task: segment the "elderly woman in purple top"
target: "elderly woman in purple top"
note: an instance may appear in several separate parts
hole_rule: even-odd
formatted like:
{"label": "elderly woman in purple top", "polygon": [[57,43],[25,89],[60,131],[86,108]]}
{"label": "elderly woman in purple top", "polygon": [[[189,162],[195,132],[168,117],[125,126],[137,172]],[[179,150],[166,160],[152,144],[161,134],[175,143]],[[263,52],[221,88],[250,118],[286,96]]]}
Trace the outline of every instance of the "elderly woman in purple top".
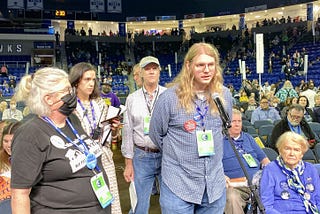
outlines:
{"label": "elderly woman in purple top", "polygon": [[281,135],[276,144],[280,154],[277,159],[270,163],[264,168],[260,184],[260,189],[261,199],[266,211],[266,214],[287,214],[291,213],[300,214],[312,214],[319,213],[320,203],[320,183],[318,171],[313,164],[302,161],[302,157],[309,148],[308,143],[303,136],[293,132],[286,132]]}

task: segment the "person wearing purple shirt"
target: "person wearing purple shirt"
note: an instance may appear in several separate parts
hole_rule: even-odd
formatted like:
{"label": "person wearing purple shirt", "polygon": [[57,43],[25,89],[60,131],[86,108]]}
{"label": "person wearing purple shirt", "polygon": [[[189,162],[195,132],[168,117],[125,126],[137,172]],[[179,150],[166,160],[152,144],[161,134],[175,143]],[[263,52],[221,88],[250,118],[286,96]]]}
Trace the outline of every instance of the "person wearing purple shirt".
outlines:
{"label": "person wearing purple shirt", "polygon": [[266,166],[263,171],[260,183],[260,190],[261,200],[265,208],[266,214],[287,214],[291,213],[298,214],[312,214],[319,213],[320,203],[320,183],[318,171],[312,163],[305,162],[301,159],[309,147],[308,143],[304,137],[294,132],[289,131],[281,135],[277,141],[276,146],[279,151],[279,155],[276,160],[275,160]]}
{"label": "person wearing purple shirt", "polygon": [[112,90],[111,86],[112,86],[111,82],[110,82],[106,81],[108,82],[102,83],[101,98],[103,98],[108,106],[110,106],[110,105],[115,107],[119,107],[121,103],[120,100],[115,93],[112,92]]}

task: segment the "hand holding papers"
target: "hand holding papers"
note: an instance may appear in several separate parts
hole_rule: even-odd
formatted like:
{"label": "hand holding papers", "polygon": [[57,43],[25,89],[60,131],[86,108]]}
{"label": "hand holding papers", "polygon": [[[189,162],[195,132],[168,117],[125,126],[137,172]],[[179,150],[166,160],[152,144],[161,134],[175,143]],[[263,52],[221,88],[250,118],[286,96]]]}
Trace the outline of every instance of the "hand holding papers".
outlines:
{"label": "hand holding papers", "polygon": [[[108,110],[107,115],[104,121],[101,122],[102,126],[103,124],[105,128],[104,129],[103,136],[101,141],[102,143],[100,144],[104,145],[105,143],[106,142],[111,140],[111,132],[113,128],[111,130],[111,124],[121,120],[122,114],[126,111],[126,107],[124,105],[120,105],[120,107],[119,108],[111,106],[108,107]],[[113,120],[117,120],[118,121],[113,121]],[[119,127],[118,125],[117,127]]]}

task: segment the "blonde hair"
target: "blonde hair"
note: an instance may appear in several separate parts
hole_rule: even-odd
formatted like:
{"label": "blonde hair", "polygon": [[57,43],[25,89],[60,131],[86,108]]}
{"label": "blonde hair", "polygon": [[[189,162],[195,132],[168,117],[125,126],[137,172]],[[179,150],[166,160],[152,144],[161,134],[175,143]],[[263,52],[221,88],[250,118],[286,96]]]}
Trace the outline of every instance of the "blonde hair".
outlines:
{"label": "blonde hair", "polygon": [[136,76],[137,74],[138,78],[139,79],[135,79],[134,77],[134,81],[136,82],[137,87],[142,87],[143,83],[143,79],[141,77],[141,68],[139,63],[138,62],[135,66],[134,64],[133,71],[133,76]]}
{"label": "blonde hair", "polygon": [[284,147],[285,142],[290,141],[300,145],[302,150],[303,155],[309,148],[309,146],[307,140],[302,136],[294,132],[289,131],[284,133],[278,138],[278,139],[276,143],[276,147],[280,153],[281,151]]}
{"label": "blonde hair", "polygon": [[192,100],[195,96],[194,85],[192,84],[194,80],[194,75],[192,69],[189,65],[194,58],[202,54],[205,54],[214,58],[215,60],[215,64],[216,70],[214,78],[213,77],[208,87],[208,91],[210,95],[208,99],[211,112],[212,113],[217,111],[216,107],[213,103],[212,94],[215,93],[219,94],[221,98],[223,84],[222,69],[220,65],[220,55],[216,47],[210,44],[206,43],[194,43],[189,49],[185,56],[183,65],[181,70],[177,77],[173,81],[173,82],[168,84],[167,87],[177,86],[176,92],[179,100],[179,104],[186,110],[186,112],[190,113],[194,111],[194,104]]}
{"label": "blonde hair", "polygon": [[5,101],[1,101],[0,104],[0,111],[3,112],[6,108],[7,110],[8,105],[9,104]]}
{"label": "blonde hair", "polygon": [[38,70],[33,74],[24,76],[19,83],[15,97],[17,101],[24,101],[29,108],[31,112],[41,116],[48,116],[51,111],[48,104],[44,101],[44,96],[50,93],[55,92],[55,86],[59,84],[61,81],[68,80],[68,74],[64,71],[60,69],[51,67],[46,67]]}

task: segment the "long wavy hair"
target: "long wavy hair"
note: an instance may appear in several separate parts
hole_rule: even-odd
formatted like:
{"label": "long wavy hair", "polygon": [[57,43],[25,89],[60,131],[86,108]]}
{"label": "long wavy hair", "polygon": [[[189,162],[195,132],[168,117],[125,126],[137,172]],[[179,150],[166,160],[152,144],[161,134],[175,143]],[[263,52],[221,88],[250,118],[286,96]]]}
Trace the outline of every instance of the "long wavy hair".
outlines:
{"label": "long wavy hair", "polygon": [[9,135],[13,134],[20,125],[21,123],[17,121],[5,120],[0,122],[0,129],[2,129],[0,133],[1,133],[0,150],[0,173],[6,172],[6,171],[10,170],[10,163],[9,159],[10,157],[8,153],[4,150],[3,144],[3,140],[5,135]]}
{"label": "long wavy hair", "polygon": [[181,70],[177,77],[173,81],[166,86],[169,87],[177,87],[176,91],[181,107],[185,109],[187,113],[191,113],[195,110],[194,102],[192,101],[196,94],[195,92],[193,83],[194,79],[194,75],[191,66],[187,66],[191,63],[194,58],[202,54],[205,54],[214,58],[215,60],[215,67],[216,71],[214,76],[209,84],[207,91],[210,96],[207,97],[209,102],[211,113],[217,112],[217,109],[213,102],[212,95],[216,93],[221,97],[223,97],[222,94],[223,80],[222,73],[222,69],[220,65],[220,55],[216,47],[210,44],[200,42],[202,43],[196,43],[191,46],[185,56],[183,65]]}

